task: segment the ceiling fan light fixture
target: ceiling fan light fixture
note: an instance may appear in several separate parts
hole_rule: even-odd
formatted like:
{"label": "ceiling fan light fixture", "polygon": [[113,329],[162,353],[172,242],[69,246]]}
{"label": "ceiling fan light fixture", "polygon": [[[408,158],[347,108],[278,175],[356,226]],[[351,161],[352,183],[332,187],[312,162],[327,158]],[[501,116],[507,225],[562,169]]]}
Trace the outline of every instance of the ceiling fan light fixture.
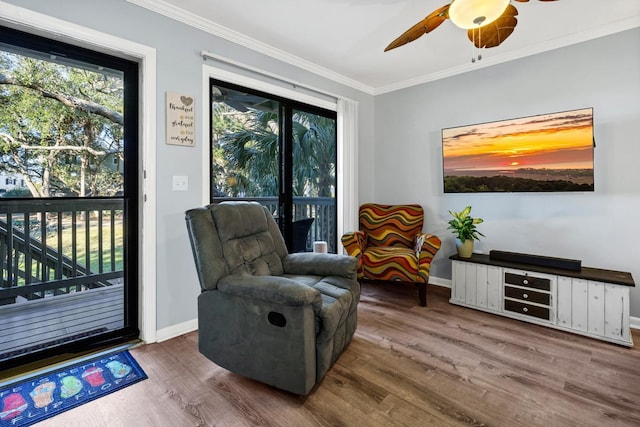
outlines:
{"label": "ceiling fan light fixture", "polygon": [[501,16],[509,4],[509,0],[453,0],[450,5],[448,11],[449,19],[457,26],[464,29],[468,29],[477,28],[488,24],[494,21]]}

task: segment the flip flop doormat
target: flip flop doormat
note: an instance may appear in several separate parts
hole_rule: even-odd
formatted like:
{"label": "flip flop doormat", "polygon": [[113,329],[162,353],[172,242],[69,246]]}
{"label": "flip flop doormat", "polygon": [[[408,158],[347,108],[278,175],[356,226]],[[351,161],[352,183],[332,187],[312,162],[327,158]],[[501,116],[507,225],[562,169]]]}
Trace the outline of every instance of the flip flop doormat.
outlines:
{"label": "flip flop doormat", "polygon": [[19,380],[12,384],[0,388],[0,427],[28,426],[126,387],[147,378],[146,374],[127,350],[90,359],[26,379]]}

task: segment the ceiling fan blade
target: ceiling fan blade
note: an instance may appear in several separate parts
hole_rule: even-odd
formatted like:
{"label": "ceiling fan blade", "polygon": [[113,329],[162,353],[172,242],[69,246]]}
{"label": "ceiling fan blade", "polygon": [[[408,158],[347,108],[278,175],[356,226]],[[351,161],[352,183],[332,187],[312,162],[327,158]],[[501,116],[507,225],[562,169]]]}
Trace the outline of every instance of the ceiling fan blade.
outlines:
{"label": "ceiling fan blade", "polygon": [[474,30],[472,29],[468,30],[468,38],[477,48],[489,48],[498,46],[512,34],[517,24],[517,19],[518,11],[513,5],[509,4],[504,13],[496,20],[486,25]]}
{"label": "ceiling fan blade", "polygon": [[413,26],[392,42],[384,49],[385,52],[401,46],[413,41],[425,34],[430,32],[442,24],[448,17],[447,13],[450,5],[448,4],[430,13],[430,14]]}
{"label": "ceiling fan blade", "polygon": [[527,2],[530,0],[516,0],[514,1],[523,2]]}

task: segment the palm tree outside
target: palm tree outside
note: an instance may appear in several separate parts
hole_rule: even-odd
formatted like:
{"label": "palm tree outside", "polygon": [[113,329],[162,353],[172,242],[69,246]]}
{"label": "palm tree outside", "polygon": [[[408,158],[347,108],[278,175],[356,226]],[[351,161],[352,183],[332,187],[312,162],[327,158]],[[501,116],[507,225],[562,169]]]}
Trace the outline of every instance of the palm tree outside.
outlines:
{"label": "palm tree outside", "polygon": [[[212,83],[211,180],[211,200],[231,198],[257,199],[271,209],[275,217],[279,216],[281,181],[284,168],[291,168],[291,181],[287,189],[295,199],[291,217],[295,220],[306,218],[315,218],[308,241],[308,248],[313,240],[325,240],[329,242],[335,239],[336,145],[336,119],[298,105],[291,109],[291,137],[292,161],[290,165],[282,165],[283,149],[281,105],[279,100]],[[328,244],[335,250],[335,242]]]}

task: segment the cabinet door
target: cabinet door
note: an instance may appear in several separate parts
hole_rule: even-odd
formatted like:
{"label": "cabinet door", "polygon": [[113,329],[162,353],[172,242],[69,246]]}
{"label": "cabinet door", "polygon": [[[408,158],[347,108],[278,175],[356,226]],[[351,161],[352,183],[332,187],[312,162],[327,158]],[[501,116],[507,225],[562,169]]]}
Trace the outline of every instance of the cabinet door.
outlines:
{"label": "cabinet door", "polygon": [[476,285],[477,269],[477,265],[473,263],[466,263],[465,270],[466,278],[466,289],[465,302],[470,305],[476,305]]}
{"label": "cabinet door", "polygon": [[588,319],[588,282],[583,279],[572,279],[572,296],[571,319],[571,325],[574,330],[587,331]]}
{"label": "cabinet door", "polygon": [[465,268],[466,263],[457,261],[453,261],[452,268],[452,290],[451,295],[453,300],[457,302],[465,302],[466,279]]}
{"label": "cabinet door", "polygon": [[487,276],[488,266],[478,264],[476,267],[476,304],[478,307],[485,308],[487,307],[487,295],[488,287]]}
{"label": "cabinet door", "polygon": [[629,289],[628,287],[609,284],[605,284],[605,309],[604,314],[605,318],[604,331],[604,335],[609,338],[626,341],[630,341],[629,318]]}
{"label": "cabinet door", "polygon": [[502,305],[501,303],[502,299],[502,270],[500,267],[492,266],[488,266],[487,271],[487,282],[488,286],[487,293],[487,308],[496,311],[501,311]]}
{"label": "cabinet door", "polygon": [[588,286],[588,296],[589,300],[588,311],[588,332],[598,335],[604,335],[604,326],[605,318],[604,320],[605,305],[604,296],[605,298],[604,289],[604,283],[589,281]]}
{"label": "cabinet door", "polygon": [[564,327],[572,327],[572,279],[568,277],[558,276],[557,295],[557,324]]}

